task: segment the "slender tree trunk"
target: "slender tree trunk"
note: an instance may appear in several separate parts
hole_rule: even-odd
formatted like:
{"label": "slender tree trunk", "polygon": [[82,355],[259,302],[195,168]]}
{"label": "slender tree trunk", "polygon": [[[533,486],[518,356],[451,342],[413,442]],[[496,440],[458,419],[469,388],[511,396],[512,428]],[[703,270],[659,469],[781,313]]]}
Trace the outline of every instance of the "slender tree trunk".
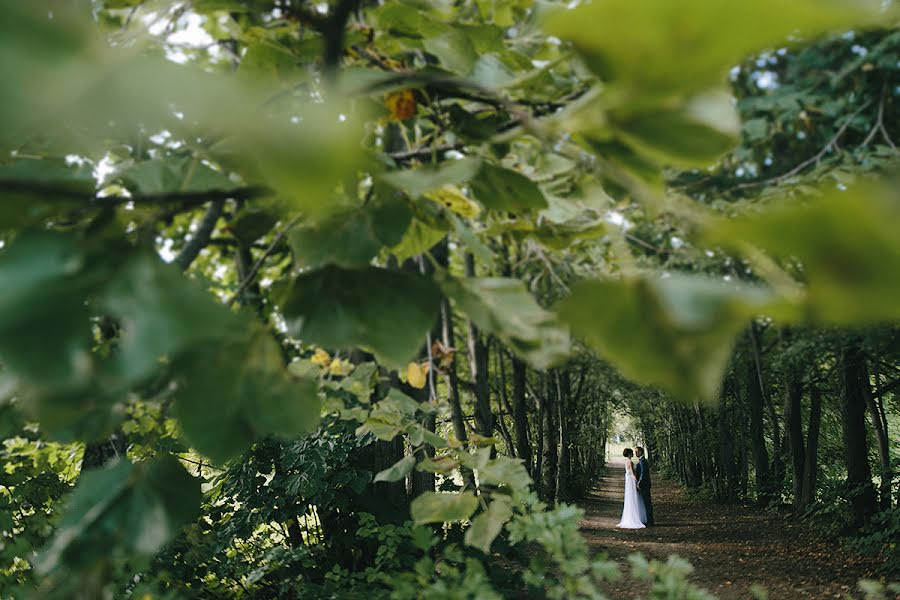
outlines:
{"label": "slender tree trunk", "polygon": [[533,473],[532,451],[528,433],[529,426],[527,417],[526,394],[526,379],[527,373],[525,363],[514,356],[512,362],[513,391],[512,402],[512,410],[515,429],[517,454],[524,462],[529,474]]}
{"label": "slender tree trunk", "polygon": [[793,478],[793,504],[795,511],[800,509],[803,490],[805,459],[805,447],[803,439],[802,420],[802,402],[803,386],[799,376],[795,374],[790,377],[788,385],[787,426],[791,451]]}
{"label": "slender tree trunk", "polygon": [[815,500],[818,469],[817,459],[821,420],[821,412],[822,404],[821,391],[816,384],[810,384],[810,411],[803,473],[804,477],[798,510],[801,510],[811,505]]}
{"label": "slender tree trunk", "polygon": [[534,394],[538,407],[538,417],[536,425],[536,433],[537,441],[535,457],[536,462],[533,477],[537,490],[542,493],[543,487],[543,461],[545,441],[544,435],[546,403],[543,395]]}
{"label": "slender tree trunk", "polygon": [[502,345],[498,341],[494,344],[496,349],[495,358],[499,372],[498,396],[500,400],[500,405],[501,409],[498,415],[497,422],[506,445],[507,451],[513,458],[517,457],[516,448],[513,442],[511,434],[507,426],[503,413],[505,411],[507,415],[512,415],[512,408],[509,401],[507,388],[506,367]]}
{"label": "slender tree trunk", "polygon": [[[448,403],[450,407],[451,419],[455,437],[461,442],[465,443],[468,438],[465,426],[465,420],[461,404],[457,368],[457,362],[455,356],[444,377],[446,382]],[[452,311],[448,298],[443,298],[441,306],[442,338],[444,346],[449,349],[455,349],[455,340]],[[462,468],[462,474],[465,487],[469,489],[475,489],[474,475],[470,469]]]}
{"label": "slender tree trunk", "polygon": [[557,484],[556,497],[560,500],[568,500],[570,491],[571,462],[570,441],[569,409],[570,379],[568,369],[555,372],[557,395],[558,420],[560,445],[559,462],[557,477]]}
{"label": "slender tree trunk", "polygon": [[552,385],[546,385],[546,393],[543,398],[543,420],[542,424],[544,442],[542,462],[543,466],[542,479],[544,500],[549,504],[554,504],[556,497],[557,480],[559,463],[558,442],[558,426],[556,417],[558,413],[556,393]]}
{"label": "slender tree trunk", "polygon": [[[480,332],[475,324],[469,320],[468,327],[468,348],[471,377],[474,385],[476,432],[485,437],[492,437],[494,429],[494,420],[490,403],[490,392],[488,375],[489,367],[489,360],[488,349]],[[465,259],[466,263],[466,273],[468,277],[475,277],[475,271],[474,256],[468,252]]]}
{"label": "slender tree trunk", "polygon": [[[729,406],[727,400],[729,394],[723,394],[718,411],[718,434],[719,462],[721,469],[720,475],[724,481],[724,488],[720,497],[727,501],[734,501],[737,489],[736,483],[737,479],[735,456],[734,432],[731,426]],[[728,381],[724,387],[728,388],[733,382]]]}
{"label": "slender tree trunk", "polygon": [[771,501],[772,489],[770,478],[768,454],[764,436],[763,421],[764,402],[760,382],[760,378],[753,360],[748,363],[747,372],[748,400],[750,412],[750,436],[756,474],[757,496],[759,504],[766,505]]}
{"label": "slender tree trunk", "polygon": [[850,489],[854,525],[858,527],[864,524],[875,511],[876,499],[868,457],[868,446],[865,419],[866,411],[865,388],[868,384],[866,380],[864,358],[858,342],[854,340],[843,348],[841,354],[841,369],[844,452],[847,469],[847,482]]}
{"label": "slender tree trunk", "polygon": [[863,391],[878,446],[880,465],[879,505],[882,510],[890,509],[893,478],[887,423],[884,417],[883,405],[880,397],[876,400],[873,396],[867,372],[864,378]]}

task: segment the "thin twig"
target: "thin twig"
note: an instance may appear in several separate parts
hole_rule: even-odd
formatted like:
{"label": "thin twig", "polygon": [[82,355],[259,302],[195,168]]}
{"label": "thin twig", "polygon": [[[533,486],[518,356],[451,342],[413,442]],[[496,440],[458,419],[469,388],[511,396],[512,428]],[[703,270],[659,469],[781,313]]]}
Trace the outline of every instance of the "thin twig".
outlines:
{"label": "thin twig", "polygon": [[822,148],[818,153],[808,159],[803,161],[787,172],[778,176],[769,179],[747,182],[735,185],[732,189],[742,189],[779,183],[796,175],[812,164],[817,164],[825,155],[829,150],[837,146],[838,142],[854,119],[873,102],[869,100],[863,104],[847,118],[835,134]]}
{"label": "thin twig", "polygon": [[243,294],[252,282],[258,272],[267,259],[272,255],[285,236],[300,220],[304,215],[298,214],[292,219],[285,226],[275,237],[272,242],[266,250],[254,264],[232,297],[225,304],[229,306],[233,305]]}

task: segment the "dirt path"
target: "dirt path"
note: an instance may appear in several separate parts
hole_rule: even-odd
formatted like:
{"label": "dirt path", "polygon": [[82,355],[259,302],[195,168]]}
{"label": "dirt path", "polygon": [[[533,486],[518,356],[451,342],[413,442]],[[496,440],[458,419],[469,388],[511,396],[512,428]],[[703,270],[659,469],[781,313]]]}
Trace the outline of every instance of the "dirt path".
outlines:
{"label": "dirt path", "polygon": [[[587,513],[581,529],[594,552],[605,552],[627,569],[627,555],[639,551],[649,558],[664,559],[670,554],[677,554],[689,560],[696,568],[691,580],[723,600],[751,598],[750,587],[755,583],[769,589],[769,600],[843,598],[848,594],[857,599],[856,583],[859,578],[873,575],[878,562],[848,556],[835,545],[820,540],[802,523],[793,522],[789,517],[737,505],[725,505],[688,499],[676,485],[658,476],[653,479],[653,501],[657,526],[640,530],[619,530],[615,528],[621,516],[624,479],[624,462],[612,462],[596,488],[580,505]],[[610,584],[605,591],[614,600],[634,598],[647,592],[648,587],[635,588],[632,584]]]}

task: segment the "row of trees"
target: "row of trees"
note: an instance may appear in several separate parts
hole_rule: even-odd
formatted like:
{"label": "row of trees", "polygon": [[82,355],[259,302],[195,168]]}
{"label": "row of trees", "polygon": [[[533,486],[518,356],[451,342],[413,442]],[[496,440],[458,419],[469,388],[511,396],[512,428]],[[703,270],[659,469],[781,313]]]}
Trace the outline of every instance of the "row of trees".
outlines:
{"label": "row of trees", "polygon": [[[771,318],[755,320],[740,334],[715,405],[677,403],[657,392],[637,391],[628,398],[644,438],[673,473],[690,488],[703,488],[723,502],[754,498],[760,505],[791,505],[795,513],[813,516],[836,532],[880,531],[883,535],[867,548],[888,555],[899,534],[894,524],[898,501],[898,380],[897,327],[889,322],[861,329],[794,326]],[[675,176],[673,184],[699,201],[732,211],[760,203],[759,190],[764,197],[790,193],[799,186],[826,183],[840,188],[863,173],[891,173],[895,167],[897,126],[896,54],[900,38],[894,28],[850,33],[793,50],[786,48],[751,58],[731,73],[743,125],[742,145],[711,172],[687,171]],[[760,272],[727,253],[703,261],[702,267],[730,276],[753,280]],[[692,259],[690,249],[671,249],[661,260],[682,267]],[[838,245],[834,230],[823,228],[816,233],[825,245]],[[853,269],[836,266],[844,282],[856,276]],[[838,265],[843,258],[837,251],[828,259]],[[891,280],[895,274],[885,271],[883,277]]]}

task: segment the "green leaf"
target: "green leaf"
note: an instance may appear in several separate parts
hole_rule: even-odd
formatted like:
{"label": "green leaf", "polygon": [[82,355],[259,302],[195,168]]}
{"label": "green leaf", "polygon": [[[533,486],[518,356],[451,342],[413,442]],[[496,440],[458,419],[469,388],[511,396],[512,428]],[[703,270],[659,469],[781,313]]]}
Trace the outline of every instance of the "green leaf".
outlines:
{"label": "green leaf", "polygon": [[238,455],[259,437],[272,434],[294,437],[314,431],[320,422],[321,402],[315,380],[290,377],[282,365],[281,352],[276,343],[266,332],[258,331],[244,338],[233,337],[195,346],[174,361],[174,370],[178,384],[175,411],[187,439],[196,449],[218,462],[224,462]]}
{"label": "green leaf", "polygon": [[520,280],[503,278],[474,278],[458,279],[445,276],[440,279],[441,286],[447,296],[453,300],[457,307],[482,329],[495,335],[537,369],[546,369],[564,360],[568,355],[570,346],[568,330],[556,320],[554,315],[539,306]]}
{"label": "green leaf", "polygon": [[671,275],[672,276],[602,281],[582,281],[574,286],[570,296],[559,304],[558,315],[604,358],[608,360],[626,377],[642,384],[655,385],[686,401],[711,400],[715,398],[736,337],[754,314],[762,313],[776,306],[773,296],[762,289],[732,284],[699,276]]}
{"label": "green leaf", "polygon": [[339,385],[341,389],[345,390],[355,395],[361,403],[368,403],[377,381],[377,364],[373,362],[370,362],[356,365],[352,373],[341,381]]}
{"label": "green leaf", "polygon": [[139,560],[142,565],[160,550],[177,532],[179,528],[193,519],[199,513],[201,498],[200,481],[189,475],[176,459],[166,456],[147,463],[134,464],[122,462],[100,470],[89,470],[82,473],[78,485],[68,501],[63,518],[53,539],[36,560],[36,569],[44,575],[64,565],[77,571],[86,571],[109,561]]}
{"label": "green leaf", "polygon": [[439,456],[434,458],[428,457],[424,459],[416,466],[417,470],[443,474],[447,474],[458,468],[460,464],[459,461],[449,456]]}
{"label": "green leaf", "polygon": [[547,202],[540,188],[526,176],[515,171],[485,163],[471,182],[472,190],[475,196],[485,207],[495,210],[516,212],[526,210],[537,210],[547,207]]}
{"label": "green leaf", "polygon": [[468,75],[472,70],[478,58],[477,54],[468,36],[458,28],[448,27],[446,31],[437,36],[424,39],[424,46],[427,51],[437,57],[442,65],[447,69],[459,75]]}
{"label": "green leaf", "polygon": [[783,42],[790,35],[808,36],[836,28],[849,28],[857,24],[864,15],[860,5],[865,3],[839,2],[760,0],[752,2],[723,2],[719,0],[684,0],[676,3],[665,0],[640,0],[624,3],[613,0],[599,0],[554,12],[545,21],[546,32],[572,43],[591,69],[604,79],[634,91],[663,94],[700,90],[723,82],[728,69],[749,54]]}
{"label": "green leaf", "polygon": [[363,208],[336,214],[318,223],[312,223],[292,230],[289,237],[296,263],[301,266],[315,268],[330,264],[347,268],[364,267],[385,246],[391,246],[399,243],[411,220],[411,213],[403,203],[388,194],[382,195]]}
{"label": "green leaf", "polygon": [[503,456],[498,456],[478,470],[479,483],[485,485],[505,485],[517,489],[527,488],[530,480],[522,460]]}
{"label": "green leaf", "polygon": [[413,219],[400,242],[389,250],[400,262],[428,251],[443,239],[446,235],[446,231],[430,227],[417,219]]}
{"label": "green leaf", "polygon": [[416,525],[432,523],[450,523],[468,519],[474,512],[478,505],[478,500],[472,492],[446,493],[424,492],[414,499],[410,504],[412,518]]}
{"label": "green leaf", "polygon": [[[88,264],[88,256],[72,237],[48,232],[27,232],[22,234],[0,252],[0,279],[3,283],[3,292],[0,296],[0,354],[6,367],[17,376],[37,386],[69,390],[82,388],[90,381],[91,369],[89,312],[84,302],[85,296],[99,286],[101,279],[109,274],[92,270]],[[21,340],[43,340],[40,344],[23,344]]]}
{"label": "green leaf", "polygon": [[130,382],[136,382],[158,369],[162,358],[172,357],[191,345],[232,337],[242,337],[248,332],[242,320],[181,274],[175,266],[163,263],[156,255],[140,254],[129,262],[111,283],[102,297],[101,304],[108,315],[118,318],[121,328],[119,347],[113,359],[118,368],[118,375]]}
{"label": "green leaf", "polygon": [[447,185],[455,185],[467,182],[474,177],[481,167],[481,162],[477,159],[468,158],[444,162],[439,168],[423,167],[416,169],[394,171],[382,175],[381,179],[388,184],[407,193],[413,197],[418,197],[428,192],[437,190]]}
{"label": "green leaf", "polygon": [[367,418],[363,424],[356,429],[356,435],[360,436],[366,433],[370,433],[380,440],[385,441],[391,441],[402,432],[402,426],[398,423],[402,420],[395,416],[388,421],[382,418],[372,417]]}
{"label": "green leaf", "polygon": [[484,512],[475,517],[465,532],[464,539],[465,545],[479,549],[487,555],[490,551],[490,547],[492,543],[502,530],[503,526],[512,517],[512,509],[511,502],[508,498],[500,496],[495,498]]}
{"label": "green leaf", "polygon": [[227,175],[202,163],[197,158],[185,157],[173,157],[164,159],[157,159],[138,162],[118,172],[118,178],[133,192],[139,195],[161,195],[169,193],[228,191],[238,187]]}
{"label": "green leaf", "polygon": [[243,244],[248,246],[272,230],[278,221],[277,217],[272,211],[255,207],[242,209],[229,224],[228,227],[234,236],[239,241]]}
{"label": "green leaf", "polygon": [[895,191],[861,184],[845,191],[827,190],[823,197],[772,209],[764,213],[730,220],[720,220],[709,223],[705,236],[708,241],[741,251],[756,246],[787,262],[799,259],[802,279],[807,283],[805,316],[815,322],[851,325],[863,325],[900,319],[900,304],[896,301],[900,290],[900,237],[895,229],[900,217]]}
{"label": "green leaf", "polygon": [[377,473],[374,478],[374,482],[394,482],[402,480],[412,471],[416,464],[416,457],[413,455],[408,455],[398,461],[390,467]]}
{"label": "green leaf", "polygon": [[696,166],[705,166],[713,162],[737,144],[736,130],[724,130],[714,127],[684,110],[667,110],[654,109],[644,112],[618,118],[615,123],[623,139],[645,154],[665,164],[687,167]]}
{"label": "green leaf", "polygon": [[283,313],[291,331],[304,341],[328,348],[367,348],[391,366],[402,367],[416,354],[433,324],[439,309],[441,295],[437,287],[429,280],[416,274],[372,267],[356,270],[348,270],[331,266],[297,276],[281,303]]}

